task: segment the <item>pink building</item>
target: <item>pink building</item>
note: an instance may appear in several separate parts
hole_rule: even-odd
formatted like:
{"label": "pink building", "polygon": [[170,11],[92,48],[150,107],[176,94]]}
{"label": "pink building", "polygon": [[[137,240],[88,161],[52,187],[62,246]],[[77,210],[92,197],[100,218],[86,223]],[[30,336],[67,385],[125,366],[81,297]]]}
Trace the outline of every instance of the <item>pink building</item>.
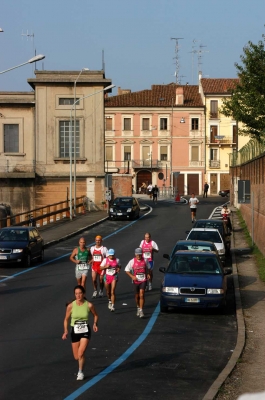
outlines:
{"label": "pink building", "polygon": [[173,189],[181,194],[201,194],[203,189],[205,170],[205,108],[197,86],[181,86],[173,83],[166,85],[153,85],[151,89],[132,93],[128,90],[119,90],[117,96],[110,97],[105,99],[105,169],[106,173],[128,173],[132,175],[132,184],[137,191],[143,183],[157,185],[163,192]]}

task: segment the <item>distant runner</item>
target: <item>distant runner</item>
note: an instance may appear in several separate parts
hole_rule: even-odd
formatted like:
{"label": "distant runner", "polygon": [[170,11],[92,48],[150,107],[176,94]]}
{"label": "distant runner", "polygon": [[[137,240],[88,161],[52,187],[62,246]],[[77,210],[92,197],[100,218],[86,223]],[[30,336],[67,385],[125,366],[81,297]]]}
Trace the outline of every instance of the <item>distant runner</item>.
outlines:
{"label": "distant runner", "polygon": [[[92,258],[92,282],[94,290],[92,296],[92,298],[96,298],[98,294],[99,295],[99,297],[103,297],[103,293],[104,283],[103,279],[104,275],[104,271],[101,270],[100,266],[104,258],[106,257],[107,253],[107,248],[102,245],[102,238],[99,234],[95,238],[95,242],[96,244],[90,248],[90,250]],[[100,288],[99,293],[98,293],[97,288],[98,283],[97,282],[97,278],[99,276],[100,280],[99,284]]]}
{"label": "distant runner", "polygon": [[120,271],[121,267],[119,259],[115,257],[115,250],[113,249],[109,249],[107,253],[107,257],[103,260],[100,266],[101,270],[103,270],[105,274],[104,277],[105,286],[106,292],[108,299],[108,307],[113,313],[115,310],[115,301],[116,297],[115,293],[116,287],[118,280],[118,275]]}
{"label": "distant runner", "polygon": [[75,273],[76,278],[77,280],[77,284],[83,286],[85,290],[86,284],[86,282],[88,271],[90,268],[89,262],[91,259],[90,249],[86,247],[86,242],[84,237],[79,238],[79,247],[75,248],[72,253],[70,257],[71,261],[76,264]]}
{"label": "distant runner", "polygon": [[158,245],[151,238],[151,234],[147,232],[146,234],[145,232],[145,238],[141,242],[139,247],[142,249],[144,259],[148,261],[150,266],[150,272],[149,270],[150,276],[150,280],[148,281],[146,289],[148,290],[152,290],[153,271],[154,263],[153,256],[154,258],[154,252],[158,252],[159,250]]}
{"label": "distant runner", "polygon": [[150,265],[148,261],[143,258],[142,253],[143,253],[141,248],[137,248],[135,251],[135,258],[129,261],[129,262],[125,268],[125,271],[129,277],[133,280],[135,296],[135,300],[137,307],[137,314],[135,314],[141,318],[144,317],[143,309],[145,301],[145,290],[147,281],[150,277]]}
{"label": "distant runner", "polygon": [[199,202],[200,201],[196,198],[194,193],[192,193],[190,200],[189,198],[189,203],[188,203],[190,206],[191,216],[192,224],[195,220],[196,222],[196,215],[197,205]]}
{"label": "distant runner", "polygon": [[153,200],[154,203],[157,203],[157,200],[159,192],[159,187],[158,189],[157,185],[155,185],[152,190]]}

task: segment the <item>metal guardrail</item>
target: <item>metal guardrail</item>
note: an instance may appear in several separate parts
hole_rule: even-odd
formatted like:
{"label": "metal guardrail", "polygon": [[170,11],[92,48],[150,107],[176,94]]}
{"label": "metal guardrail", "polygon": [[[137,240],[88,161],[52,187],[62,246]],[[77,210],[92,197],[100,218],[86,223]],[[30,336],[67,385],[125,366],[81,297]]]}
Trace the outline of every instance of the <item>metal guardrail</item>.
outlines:
{"label": "metal guardrail", "polygon": [[[55,203],[44,206],[31,210],[13,215],[8,216],[4,218],[0,219],[0,227],[11,226],[38,226],[38,227],[52,223],[62,219],[70,217],[70,212],[69,201],[65,200],[60,202]],[[86,196],[81,196],[76,199],[76,209],[78,213],[83,212],[90,211],[91,206],[89,200]],[[73,207],[73,200],[72,202],[72,209]]]}

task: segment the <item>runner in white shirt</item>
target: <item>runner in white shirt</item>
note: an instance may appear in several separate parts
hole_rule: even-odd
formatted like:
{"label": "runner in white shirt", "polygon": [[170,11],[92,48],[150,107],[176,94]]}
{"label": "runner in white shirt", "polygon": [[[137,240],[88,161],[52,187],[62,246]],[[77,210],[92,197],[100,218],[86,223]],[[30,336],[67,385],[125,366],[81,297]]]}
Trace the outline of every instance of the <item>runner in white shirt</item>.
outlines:
{"label": "runner in white shirt", "polygon": [[196,198],[194,193],[192,193],[190,200],[189,198],[189,203],[188,203],[190,207],[191,212],[191,216],[192,224],[195,220],[196,222],[196,215],[197,205],[199,202],[200,201]]}
{"label": "runner in white shirt", "polygon": [[143,251],[143,255],[144,259],[149,261],[150,267],[150,280],[148,281],[146,289],[148,290],[152,290],[153,269],[154,265],[154,259],[153,261],[154,256],[154,252],[158,252],[159,250],[158,245],[151,238],[151,234],[147,232],[146,234],[145,232],[145,238],[141,242],[139,246]]}

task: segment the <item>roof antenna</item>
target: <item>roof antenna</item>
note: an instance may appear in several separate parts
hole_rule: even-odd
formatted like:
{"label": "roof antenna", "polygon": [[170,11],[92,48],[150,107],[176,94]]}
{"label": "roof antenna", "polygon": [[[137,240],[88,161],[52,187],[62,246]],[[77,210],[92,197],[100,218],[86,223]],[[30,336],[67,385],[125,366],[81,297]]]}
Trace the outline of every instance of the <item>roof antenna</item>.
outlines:
{"label": "roof antenna", "polygon": [[104,53],[104,48],[102,51],[102,69],[105,75],[105,68]]}
{"label": "roof antenna", "polygon": [[[23,40],[23,37],[26,37],[27,38],[27,42],[30,37],[33,44],[33,53],[36,57],[36,51],[34,43],[34,34],[33,32],[30,34],[27,29],[26,33],[23,33],[23,29],[21,35]],[[33,70],[33,64],[32,67],[32,76],[34,71]],[[35,64],[35,70],[37,69],[36,65],[36,61]]]}
{"label": "roof antenna", "polygon": [[176,41],[175,48],[175,55],[174,59],[177,61],[175,61],[176,67],[175,74],[176,80],[176,84],[178,84],[180,83],[179,78],[179,66],[180,68],[179,61],[179,46],[178,41],[182,39],[185,39],[183,38],[171,38],[171,40],[175,40]]}

